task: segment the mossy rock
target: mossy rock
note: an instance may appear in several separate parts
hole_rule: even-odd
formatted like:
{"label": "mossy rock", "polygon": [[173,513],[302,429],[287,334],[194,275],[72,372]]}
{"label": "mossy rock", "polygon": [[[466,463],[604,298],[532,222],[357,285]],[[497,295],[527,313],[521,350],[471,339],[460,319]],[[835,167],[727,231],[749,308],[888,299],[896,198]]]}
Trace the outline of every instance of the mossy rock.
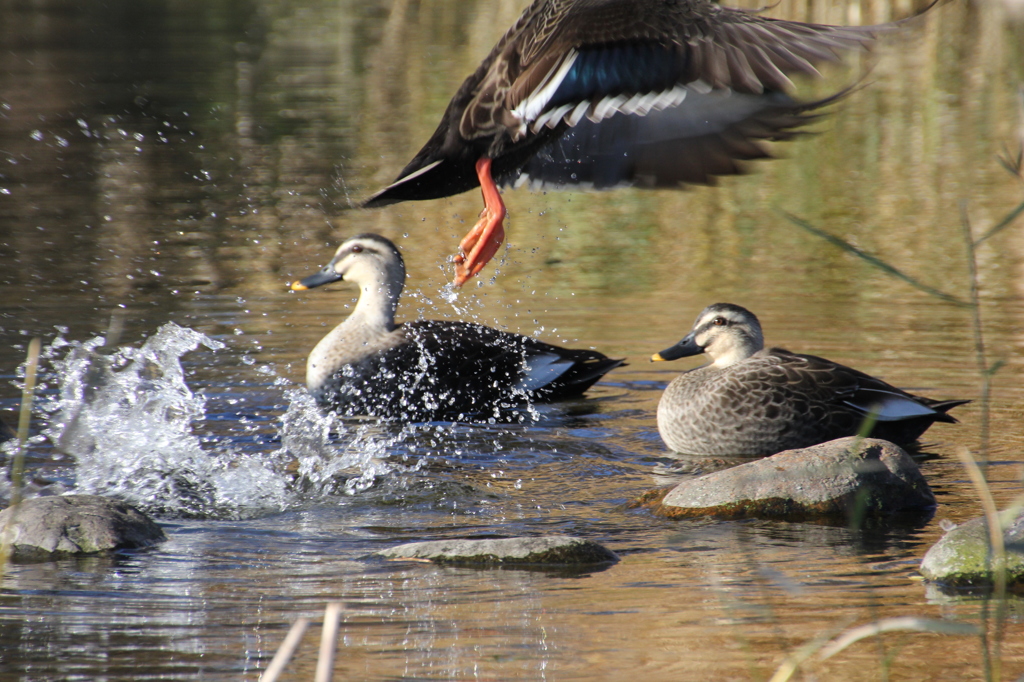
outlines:
{"label": "mossy rock", "polygon": [[[985,518],[977,518],[956,527],[929,549],[921,561],[920,572],[926,579],[954,587],[988,586],[993,583],[991,547],[988,528]],[[1024,510],[1009,523],[1004,533],[1007,584],[1019,588],[1024,587]]]}
{"label": "mossy rock", "polygon": [[0,512],[0,532],[8,532],[14,559],[32,561],[71,555],[90,554],[112,550],[141,548],[163,541],[166,537],[160,527],[139,510],[121,501],[93,495],[68,495],[35,498],[22,501],[17,508],[9,508]]}

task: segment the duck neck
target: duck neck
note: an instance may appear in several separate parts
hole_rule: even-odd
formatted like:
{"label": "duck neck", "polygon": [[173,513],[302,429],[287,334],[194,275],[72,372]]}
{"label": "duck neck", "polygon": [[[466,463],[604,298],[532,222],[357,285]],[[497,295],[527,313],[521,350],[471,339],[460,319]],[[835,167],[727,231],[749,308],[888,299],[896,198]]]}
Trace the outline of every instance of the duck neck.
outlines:
{"label": "duck neck", "polygon": [[763,348],[763,342],[759,338],[742,335],[728,337],[706,351],[712,358],[712,364],[720,370],[743,361],[755,354]]}
{"label": "duck neck", "polygon": [[388,333],[395,329],[395,315],[402,287],[402,282],[392,278],[383,279],[361,284],[360,296],[353,312],[342,326],[353,326],[357,325],[381,333]]}
{"label": "duck neck", "polygon": [[403,285],[404,272],[374,278],[370,281],[360,284],[360,297],[353,312],[318,343],[307,358],[307,387],[317,396],[329,383],[333,375],[346,365],[364,358],[368,349],[378,345],[384,337],[396,328],[394,320],[398,302]]}

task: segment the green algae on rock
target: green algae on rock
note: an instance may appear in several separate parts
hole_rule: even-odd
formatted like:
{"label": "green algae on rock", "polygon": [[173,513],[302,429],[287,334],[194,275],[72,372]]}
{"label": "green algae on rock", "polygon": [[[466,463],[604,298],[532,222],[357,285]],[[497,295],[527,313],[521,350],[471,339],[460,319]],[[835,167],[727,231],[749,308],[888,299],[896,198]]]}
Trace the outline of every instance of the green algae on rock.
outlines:
{"label": "green algae on rock", "polygon": [[[992,585],[994,560],[992,556],[986,519],[982,517],[971,520],[951,530],[927,551],[921,562],[920,573],[928,580],[956,587],[985,586]],[[1004,531],[1006,579],[1009,586],[1024,586],[1024,511],[1020,511]]]}

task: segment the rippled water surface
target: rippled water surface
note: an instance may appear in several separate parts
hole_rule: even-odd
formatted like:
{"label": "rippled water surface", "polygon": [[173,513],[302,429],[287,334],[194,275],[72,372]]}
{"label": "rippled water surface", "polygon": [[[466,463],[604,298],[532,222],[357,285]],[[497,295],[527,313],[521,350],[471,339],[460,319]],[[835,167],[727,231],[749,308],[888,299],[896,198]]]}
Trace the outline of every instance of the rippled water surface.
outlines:
{"label": "rippled water surface", "polygon": [[[75,490],[123,497],[153,513],[170,540],[146,552],[11,566],[0,588],[0,679],[256,679],[296,617],[315,620],[284,679],[312,679],[321,613],[328,600],[345,603],[337,671],[340,679],[768,679],[788,654],[814,638],[893,615],[980,622],[985,600],[944,595],[915,578],[916,564],[943,527],[978,515],[981,507],[955,452],[985,448],[977,342],[969,309],[929,295],[800,229],[785,213],[844,238],[921,282],[965,302],[971,291],[964,225],[981,237],[1024,201],[1024,184],[1004,169],[1024,139],[1024,22],[1011,4],[948,2],[816,82],[796,83],[808,98],[859,84],[809,135],[776,149],[782,160],[755,163],[748,175],[681,192],[509,193],[509,239],[498,263],[453,299],[444,294],[449,255],[479,210],[478,193],[366,212],[348,207],[391,179],[431,133],[450,95],[522,8],[523,2],[322,2],[28,3],[0,0],[0,417],[14,423],[19,369],[30,337],[41,336],[47,349],[29,456],[29,495]],[[941,503],[933,519],[894,520],[871,530],[780,522],[667,521],[625,506],[636,495],[723,464],[668,454],[655,428],[659,392],[688,362],[652,365],[646,358],[680,339],[705,304],[732,301],[759,313],[769,343],[836,359],[926,395],[975,399],[955,412],[961,423],[929,430],[921,466]],[[384,424],[327,418],[312,406],[303,389],[304,356],[355,300],[348,285],[291,294],[286,283],[322,267],[342,238],[369,230],[396,240],[411,270],[400,318],[459,317],[629,359],[579,401],[538,407],[525,425]],[[1024,242],[1021,218],[976,249],[986,364],[1001,363],[993,377],[988,472],[1000,506],[1019,495],[1024,459]],[[569,533],[598,540],[623,556],[620,564],[588,573],[489,571],[382,562],[367,555],[409,540]],[[806,679],[983,679],[978,638],[896,632],[858,643],[826,662],[810,660]],[[772,16],[836,23],[872,23],[906,15],[905,3],[783,2],[771,8]],[[1003,680],[1024,675],[1024,629],[1019,602],[1011,602],[1001,657]]]}

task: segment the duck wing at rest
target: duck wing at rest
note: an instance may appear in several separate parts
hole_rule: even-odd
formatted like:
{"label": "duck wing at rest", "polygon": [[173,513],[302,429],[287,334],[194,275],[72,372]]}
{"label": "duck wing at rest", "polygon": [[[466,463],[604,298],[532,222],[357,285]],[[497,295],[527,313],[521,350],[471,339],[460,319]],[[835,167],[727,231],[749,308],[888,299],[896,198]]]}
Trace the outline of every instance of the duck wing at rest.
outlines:
{"label": "duck wing at rest", "polygon": [[345,414],[358,414],[417,421],[446,420],[471,421],[516,421],[520,417],[510,412],[530,402],[545,402],[579,396],[610,370],[624,363],[621,359],[611,359],[595,351],[560,348],[532,338],[462,321],[419,320],[399,325],[400,341],[391,347],[348,365],[336,374],[320,401]]}
{"label": "duck wing at rest", "polygon": [[794,418],[793,433],[805,435],[812,444],[859,433],[869,415],[874,415],[875,423],[870,435],[904,445],[916,440],[935,422],[957,423],[956,419],[946,413],[952,408],[970,402],[966,399],[941,401],[914,395],[862,372],[817,356],[797,354],[778,348],[761,351],[768,362],[758,370],[762,381],[777,388],[774,392],[753,379],[748,383],[752,394],[771,395],[777,399],[766,404],[777,404],[779,410],[790,410]]}

